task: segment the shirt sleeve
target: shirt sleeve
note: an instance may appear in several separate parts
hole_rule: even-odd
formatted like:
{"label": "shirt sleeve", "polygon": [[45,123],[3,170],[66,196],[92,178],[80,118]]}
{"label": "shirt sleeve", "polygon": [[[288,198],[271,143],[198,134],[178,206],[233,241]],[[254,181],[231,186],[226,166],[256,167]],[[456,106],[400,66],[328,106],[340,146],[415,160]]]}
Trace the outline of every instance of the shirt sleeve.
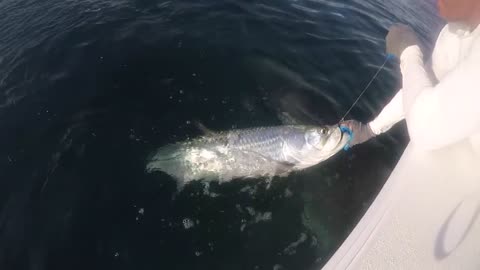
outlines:
{"label": "shirt sleeve", "polygon": [[480,90],[477,83],[480,73],[480,55],[478,46],[471,49],[472,53],[461,62],[436,85],[432,82],[424,65],[422,52],[418,46],[413,46],[406,49],[401,55],[401,69],[403,77],[403,107],[411,142],[424,149],[437,149],[459,141],[468,137],[480,127]]}
{"label": "shirt sleeve", "polygon": [[[403,92],[406,90],[400,89],[390,102],[386,105],[378,116],[374,120],[369,123],[370,128],[374,134],[379,135],[389,130],[392,126],[401,121],[405,119],[404,109],[403,104]],[[438,83],[438,81],[433,71],[432,66],[432,60],[430,57],[425,66],[427,75],[431,82]]]}
{"label": "shirt sleeve", "polygon": [[403,98],[403,91],[401,88],[397,93],[390,102],[386,105],[378,116],[374,120],[369,123],[370,128],[374,134],[378,135],[387,131],[395,124],[400,121],[404,119]]}

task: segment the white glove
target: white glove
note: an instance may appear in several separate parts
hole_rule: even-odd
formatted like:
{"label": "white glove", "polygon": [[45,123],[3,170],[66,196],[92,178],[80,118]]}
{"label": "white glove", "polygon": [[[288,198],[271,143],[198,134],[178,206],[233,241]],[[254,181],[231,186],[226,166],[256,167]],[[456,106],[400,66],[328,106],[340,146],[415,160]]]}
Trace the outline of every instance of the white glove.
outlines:
{"label": "white glove", "polygon": [[408,26],[399,24],[401,25],[395,25],[390,28],[389,32],[386,37],[386,50],[388,54],[394,55],[399,58],[405,49],[411,46],[420,45],[416,35],[412,29]]}

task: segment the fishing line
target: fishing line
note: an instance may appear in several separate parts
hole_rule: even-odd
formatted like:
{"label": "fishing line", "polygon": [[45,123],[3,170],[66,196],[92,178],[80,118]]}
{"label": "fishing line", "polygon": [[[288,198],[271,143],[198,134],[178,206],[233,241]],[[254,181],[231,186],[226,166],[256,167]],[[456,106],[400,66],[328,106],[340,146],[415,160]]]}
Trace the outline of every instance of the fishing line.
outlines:
{"label": "fishing line", "polygon": [[343,122],[345,118],[358,102],[363,95],[373,82],[389,60],[394,58],[396,56],[389,54],[388,54],[385,60],[381,66],[377,71],[370,81],[358,97],[348,110],[341,119],[340,122]]}

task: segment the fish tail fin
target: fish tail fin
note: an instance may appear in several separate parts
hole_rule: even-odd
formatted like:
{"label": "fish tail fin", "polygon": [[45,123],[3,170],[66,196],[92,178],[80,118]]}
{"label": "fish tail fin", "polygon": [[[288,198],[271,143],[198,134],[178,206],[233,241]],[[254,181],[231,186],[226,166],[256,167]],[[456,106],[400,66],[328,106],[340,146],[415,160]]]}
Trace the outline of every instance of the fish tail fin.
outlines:
{"label": "fish tail fin", "polygon": [[185,155],[185,151],[184,147],[180,144],[171,144],[159,148],[156,153],[151,156],[146,166],[146,171],[149,173],[157,171],[161,171],[175,178],[178,182],[178,187],[183,187],[184,183],[185,167],[184,159]]}

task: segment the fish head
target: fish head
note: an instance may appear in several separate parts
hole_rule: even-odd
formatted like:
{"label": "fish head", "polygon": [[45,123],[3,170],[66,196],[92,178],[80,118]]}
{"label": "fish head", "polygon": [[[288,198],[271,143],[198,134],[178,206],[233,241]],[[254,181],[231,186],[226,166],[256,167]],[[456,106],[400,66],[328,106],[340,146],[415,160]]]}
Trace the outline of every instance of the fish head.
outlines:
{"label": "fish head", "polygon": [[326,126],[310,128],[305,134],[305,141],[307,145],[319,151],[326,152],[337,152],[345,146],[348,141],[348,135],[341,130],[339,126],[336,125],[332,126]]}
{"label": "fish head", "polygon": [[349,135],[342,131],[338,125],[333,125],[331,126],[327,126],[311,127],[306,130],[304,134],[304,146],[298,151],[290,151],[290,153],[294,154],[297,160],[300,162],[299,167],[306,167],[314,165],[329,158],[344,148],[349,140]]}

